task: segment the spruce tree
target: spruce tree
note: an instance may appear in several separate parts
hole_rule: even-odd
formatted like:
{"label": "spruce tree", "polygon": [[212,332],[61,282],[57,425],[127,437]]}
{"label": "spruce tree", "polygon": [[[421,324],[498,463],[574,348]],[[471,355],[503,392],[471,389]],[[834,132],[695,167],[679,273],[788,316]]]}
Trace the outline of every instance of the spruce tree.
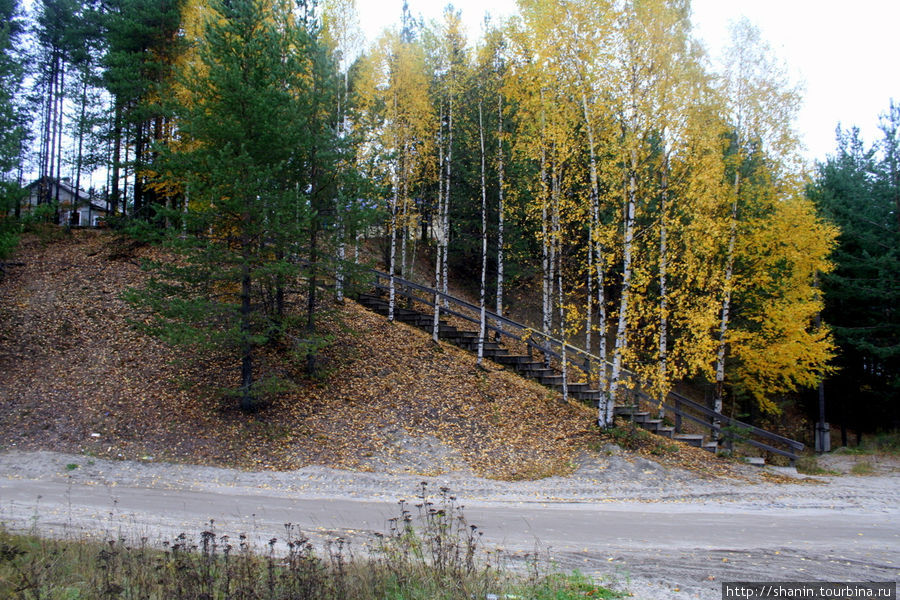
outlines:
{"label": "spruce tree", "polygon": [[856,128],[846,131],[838,128],[837,151],[819,166],[817,179],[809,193],[821,212],[842,229],[833,257],[835,270],[821,278],[825,300],[824,320],[832,327],[840,352],[836,360],[837,372],[824,383],[833,415],[828,419],[853,427],[897,426],[898,413],[896,400],[900,391],[900,317],[896,308],[900,299],[900,230],[897,212],[898,186],[896,180],[895,149],[900,110],[893,106],[883,126],[885,137],[880,154],[875,146],[867,149]]}

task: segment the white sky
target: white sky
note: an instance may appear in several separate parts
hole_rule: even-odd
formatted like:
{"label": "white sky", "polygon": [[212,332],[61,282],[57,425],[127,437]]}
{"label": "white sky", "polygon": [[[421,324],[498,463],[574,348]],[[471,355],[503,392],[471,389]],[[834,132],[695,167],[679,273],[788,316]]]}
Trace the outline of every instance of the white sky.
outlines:
{"label": "white sky", "polygon": [[[796,125],[807,148],[806,157],[822,161],[835,147],[834,130],[839,121],[843,127],[859,126],[867,145],[880,138],[877,118],[887,110],[891,98],[900,103],[900,33],[897,29],[900,22],[900,0],[717,0],[693,0],[693,20],[698,37],[705,41],[714,60],[728,40],[728,23],[743,15],[760,28],[763,38],[768,41],[778,57],[785,61],[794,79],[805,85],[804,104],[800,109]],[[385,27],[399,23],[403,0],[357,0],[361,24],[370,41]],[[485,12],[500,16],[515,12],[515,0],[454,0],[453,5],[461,10],[472,43],[479,37]],[[411,12],[428,20],[439,18],[446,1],[408,0]]]}

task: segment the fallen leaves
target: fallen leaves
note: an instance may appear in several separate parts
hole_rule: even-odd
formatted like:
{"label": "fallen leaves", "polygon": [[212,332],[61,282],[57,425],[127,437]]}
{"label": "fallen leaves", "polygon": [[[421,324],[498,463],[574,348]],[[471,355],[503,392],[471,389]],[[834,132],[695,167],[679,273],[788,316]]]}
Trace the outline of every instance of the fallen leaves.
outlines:
{"label": "fallen leaves", "polygon": [[[242,414],[219,390],[234,386],[237,370],[231,355],[202,354],[170,348],[130,327],[129,320],[141,317],[119,297],[124,288],[141,284],[147,275],[137,266],[140,257],[160,258],[160,250],[117,240],[110,232],[78,231],[71,237],[47,246],[25,236],[18,253],[25,266],[12,269],[0,289],[0,436],[7,448],[48,449],[110,457],[178,461],[255,469],[292,469],[312,464],[364,470],[427,453],[416,465],[431,463],[426,469],[430,474],[457,467],[460,459],[479,475],[504,479],[529,479],[565,474],[573,470],[577,456],[596,441],[592,410],[575,403],[563,404],[556,393],[489,362],[486,369],[477,369],[474,355],[447,344],[435,345],[427,334],[401,323],[393,323],[349,301],[326,310],[318,326],[335,340],[322,353],[320,364],[327,376],[320,380],[307,380],[278,348],[264,348],[259,358],[261,375],[274,374],[292,379],[295,385],[253,415]],[[720,462],[699,449],[681,449],[675,462],[711,476],[726,473]],[[404,436],[421,443],[402,446]]]}

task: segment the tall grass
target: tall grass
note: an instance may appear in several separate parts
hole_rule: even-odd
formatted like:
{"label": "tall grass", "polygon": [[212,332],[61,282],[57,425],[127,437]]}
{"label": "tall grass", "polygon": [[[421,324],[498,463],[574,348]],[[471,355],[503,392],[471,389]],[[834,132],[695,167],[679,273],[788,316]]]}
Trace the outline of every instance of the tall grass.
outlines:
{"label": "tall grass", "polygon": [[423,483],[416,503],[400,505],[400,515],[390,520],[387,532],[375,536],[361,557],[354,556],[344,539],[333,539],[320,550],[292,524],[286,524],[281,540],[273,537],[262,550],[255,548],[244,534],[235,539],[213,532],[213,523],[196,537],[183,534],[155,546],[145,538],[130,541],[125,538],[109,539],[101,543],[84,540],[52,540],[33,535],[17,535],[0,528],[0,598],[63,600],[149,599],[170,600],[277,600],[298,599],[321,600],[474,600],[509,598],[526,598],[562,600],[578,598],[612,598],[620,595],[581,575],[563,576],[545,573],[535,567],[526,575],[514,574],[502,567],[500,555],[482,547],[480,529],[468,523],[459,504],[444,487],[432,502]]}

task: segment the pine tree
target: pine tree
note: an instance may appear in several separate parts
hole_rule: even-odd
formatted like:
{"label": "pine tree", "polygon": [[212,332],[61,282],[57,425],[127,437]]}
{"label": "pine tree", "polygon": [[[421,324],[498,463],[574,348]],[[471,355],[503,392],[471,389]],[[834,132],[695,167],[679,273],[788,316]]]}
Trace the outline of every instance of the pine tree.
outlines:
{"label": "pine tree", "polygon": [[242,410],[251,410],[265,383],[255,379],[254,363],[257,346],[287,333],[292,325],[279,304],[266,301],[287,281],[294,281],[303,267],[290,257],[305,256],[310,286],[304,336],[295,340],[297,354],[314,368],[319,341],[315,336],[316,278],[323,270],[320,262],[326,212],[337,176],[334,169],[335,137],[327,116],[337,87],[332,64],[305,22],[297,22],[288,3],[270,4],[261,0],[236,0],[211,5],[214,11],[199,42],[198,62],[181,74],[181,82],[191,101],[174,106],[182,144],[165,150],[162,164],[188,196],[187,212],[181,215],[187,235],[173,236],[172,243],[183,254],[183,261],[157,266],[157,273],[146,293],[131,296],[155,312],[150,330],[171,341],[201,341],[234,349],[241,365],[238,393]]}
{"label": "pine tree", "polygon": [[[26,110],[19,101],[25,71],[23,58],[17,51],[18,40],[25,29],[15,0],[0,0],[0,261],[9,255],[17,242],[19,226],[16,220],[20,215],[21,183],[20,177],[26,131]],[[4,273],[0,262],[0,277]]]}

